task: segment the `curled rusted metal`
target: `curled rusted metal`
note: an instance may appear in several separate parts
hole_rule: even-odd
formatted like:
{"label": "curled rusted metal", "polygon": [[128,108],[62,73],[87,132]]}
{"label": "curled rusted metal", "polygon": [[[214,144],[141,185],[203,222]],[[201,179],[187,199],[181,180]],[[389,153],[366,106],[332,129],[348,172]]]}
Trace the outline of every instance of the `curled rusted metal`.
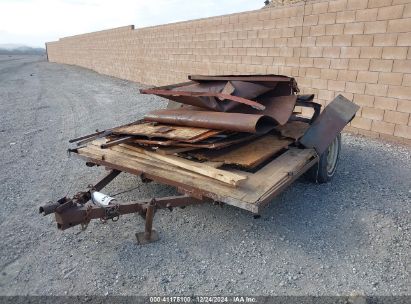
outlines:
{"label": "curled rusted metal", "polygon": [[241,113],[254,114],[264,115],[268,116],[272,118],[280,125],[284,125],[289,119],[293,112],[293,110],[296,104],[297,99],[297,95],[291,95],[287,96],[279,96],[275,97],[269,96],[262,96],[257,100],[266,107],[264,111],[255,111],[257,110],[247,108],[242,106],[235,109],[235,112]]}
{"label": "curled rusted metal", "polygon": [[195,111],[181,109],[177,110],[159,110],[151,112],[145,116],[145,120],[169,124],[184,126],[191,126],[239,132],[256,133],[265,133],[273,129],[276,125],[275,120],[268,116],[262,115],[238,113],[229,113],[205,111]]}
{"label": "curled rusted metal", "polygon": [[298,88],[294,78],[278,75],[256,75],[210,76],[193,75],[188,78],[194,81],[172,85],[141,90],[142,93],[161,96],[185,105],[184,107],[151,112],[145,116],[145,120],[174,125],[209,128],[211,129],[253,133],[264,133],[269,131],[277,125],[284,125],[290,118],[296,105]]}
{"label": "curled rusted metal", "polygon": [[[236,108],[245,105],[250,106],[259,110],[264,110],[265,106],[260,104],[258,98],[260,96],[272,97],[293,95],[299,91],[297,84],[293,78],[279,75],[247,75],[225,76],[209,76],[193,75],[188,78],[194,81],[171,85],[139,90],[143,94],[153,94],[164,97],[176,102],[222,112],[232,111],[237,113]],[[227,90],[228,86],[231,89]]]}

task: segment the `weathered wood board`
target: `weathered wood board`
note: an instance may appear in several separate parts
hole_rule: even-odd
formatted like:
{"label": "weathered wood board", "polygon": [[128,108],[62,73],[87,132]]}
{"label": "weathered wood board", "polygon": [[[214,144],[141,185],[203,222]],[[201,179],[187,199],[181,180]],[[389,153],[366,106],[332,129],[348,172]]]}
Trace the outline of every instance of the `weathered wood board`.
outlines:
{"label": "weathered wood board", "polygon": [[279,131],[282,136],[290,138],[297,140],[302,137],[310,125],[308,123],[299,121],[292,121],[282,126],[278,126],[274,129],[278,131]]}
{"label": "weathered wood board", "polygon": [[181,140],[191,142],[196,142],[213,136],[224,132],[220,130],[214,130],[203,128],[164,125],[162,124],[155,124],[151,122],[143,122],[126,126],[117,127],[113,129],[113,134],[129,135],[140,136],[144,136],[150,138],[164,138],[177,140]]}
{"label": "weathered wood board", "polygon": [[[111,168],[115,168],[133,174],[139,174],[143,173],[149,178],[157,181],[184,189],[190,192],[194,190],[209,198],[257,213],[259,212],[259,205],[264,199],[277,191],[285,183],[294,177],[306,165],[316,157],[313,149],[291,149],[281,155],[266,165],[255,173],[240,172],[248,178],[242,183],[236,187],[220,181],[162,161],[146,159],[136,155],[134,151],[126,147],[117,146],[106,149],[102,149],[98,146],[102,143],[97,142],[95,145],[90,145],[78,149],[78,154],[87,160]],[[237,173],[240,171],[227,169],[228,172]]]}
{"label": "weathered wood board", "polygon": [[218,150],[205,150],[190,152],[189,154],[200,160],[206,160],[214,162],[220,162],[227,164],[237,165],[241,167],[249,169],[254,168],[261,164],[272,156],[290,145],[293,141],[293,140],[281,138],[275,135],[268,134],[239,146],[230,147]]}
{"label": "weathered wood board", "polygon": [[202,141],[196,142],[180,142],[176,140],[172,140],[168,139],[164,140],[157,140],[137,139],[133,139],[127,143],[134,143],[140,145],[146,145],[163,146],[167,147],[171,146],[178,147],[190,147],[199,149],[203,148],[210,149],[219,149],[251,140],[255,138],[259,137],[259,135],[253,134],[248,134],[246,135],[238,133],[240,134],[233,134],[235,135],[224,138],[218,141],[212,142],[206,142]]}
{"label": "weathered wood board", "polygon": [[236,186],[241,182],[247,179],[247,175],[242,175],[222,170],[216,168],[205,164],[192,161],[177,156],[169,155],[163,155],[153,152],[149,151],[145,149],[125,144],[120,144],[118,150],[122,148],[126,148],[134,152],[137,157],[146,158],[157,161],[162,162],[193,172]]}

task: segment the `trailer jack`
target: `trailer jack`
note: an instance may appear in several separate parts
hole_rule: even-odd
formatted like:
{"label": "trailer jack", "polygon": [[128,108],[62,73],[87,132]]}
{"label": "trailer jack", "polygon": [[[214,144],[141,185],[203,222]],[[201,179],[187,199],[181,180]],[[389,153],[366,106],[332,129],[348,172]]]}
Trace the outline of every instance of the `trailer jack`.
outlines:
{"label": "trailer jack", "polygon": [[110,220],[117,221],[121,215],[137,213],[145,220],[145,231],[136,234],[138,244],[143,245],[159,240],[159,235],[157,231],[153,229],[153,221],[155,213],[159,209],[169,209],[171,212],[173,208],[205,203],[207,201],[185,195],[158,198],[142,201],[120,202],[116,200],[111,200],[107,206],[96,204],[91,200],[94,191],[100,191],[122,172],[117,170],[112,170],[109,174],[94,186],[89,186],[90,190],[78,193],[71,198],[64,197],[55,202],[50,202],[40,207],[39,212],[45,216],[54,212],[58,230],[64,230],[79,225],[85,230],[92,219],[99,219],[104,222]]}

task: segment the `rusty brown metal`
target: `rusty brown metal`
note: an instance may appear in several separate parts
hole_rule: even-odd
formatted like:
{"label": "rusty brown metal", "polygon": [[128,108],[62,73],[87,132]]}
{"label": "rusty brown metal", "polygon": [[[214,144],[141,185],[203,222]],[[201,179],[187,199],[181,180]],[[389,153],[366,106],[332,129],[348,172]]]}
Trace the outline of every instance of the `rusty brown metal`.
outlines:
{"label": "rusty brown metal", "polygon": [[288,96],[280,96],[276,97],[268,96],[263,96],[258,99],[259,102],[263,104],[266,108],[264,111],[257,111],[253,109],[248,109],[245,107],[241,106],[235,109],[235,112],[242,113],[253,114],[257,114],[269,116],[275,120],[278,124],[283,125],[288,121],[292,114],[296,104],[297,99],[297,95],[290,95]]}
{"label": "rusty brown metal", "polygon": [[234,92],[232,94],[236,96],[240,96],[244,98],[250,99],[254,99],[263,94],[268,92],[274,88],[267,86],[266,86],[260,83],[256,83],[244,81],[232,81],[228,82],[231,83],[234,88]]}
{"label": "rusty brown metal", "polygon": [[[93,219],[98,219],[106,217],[106,212],[105,208],[92,205],[87,205],[83,206],[75,205],[61,212],[55,212],[55,218],[58,230],[65,230],[81,224],[83,224]],[[118,205],[118,211],[120,214],[141,213],[143,212],[143,205],[148,202],[135,202],[137,203],[124,204]]]}
{"label": "rusty brown metal", "polygon": [[[102,130],[104,131],[98,131],[98,130],[94,133],[76,138],[69,140],[69,143],[74,143],[76,142],[78,146],[80,146],[94,140],[108,136],[110,136],[113,132],[112,130],[116,128],[111,128],[113,129]],[[122,127],[125,127],[136,124],[141,123],[142,123],[142,120],[140,120],[124,125],[120,126]]]}
{"label": "rusty brown metal", "polygon": [[[173,96],[175,101],[176,96],[189,97],[217,97],[213,100],[218,100],[222,103],[222,100],[228,100],[236,102],[236,103],[245,104],[259,110],[263,110],[266,108],[259,103],[248,99],[237,96],[220,93],[212,92],[197,92],[183,91],[171,90],[173,91],[158,89],[142,89],[139,91],[143,94],[152,94],[162,96]],[[200,102],[198,103],[200,104],[194,103],[188,103],[196,106],[200,106],[204,103]]]}
{"label": "rusty brown metal", "polygon": [[334,139],[342,130],[354,117],[359,108],[359,106],[350,101],[342,95],[338,95],[323,111],[306,132],[303,137],[299,140],[301,144],[308,148],[314,148],[318,154],[322,154],[328,147]]}
{"label": "rusty brown metal", "polygon": [[268,116],[254,114],[234,113],[203,111],[194,111],[181,109],[177,110],[171,110],[165,109],[163,110],[157,110],[145,115],[145,120],[152,121],[168,124],[215,129],[222,130],[240,132],[255,133],[260,134],[265,133],[273,129],[276,125],[275,120]]}
{"label": "rusty brown metal", "polygon": [[55,212],[55,217],[58,229],[63,230],[82,224],[86,223],[93,219],[108,219],[107,214],[114,207],[117,216],[127,214],[138,213],[142,216],[147,218],[147,210],[153,213],[148,217],[151,218],[151,224],[149,223],[152,227],[152,218],[156,209],[161,209],[179,207],[204,203],[207,202],[185,195],[181,195],[177,196],[167,197],[153,199],[146,201],[142,201],[123,203],[123,202],[103,207],[90,204],[86,205],[79,205],[75,204],[61,212]]}
{"label": "rusty brown metal", "polygon": [[91,138],[91,140],[101,135],[105,136],[104,135],[104,133],[107,131],[100,131],[87,135],[72,139],[69,140],[69,143],[72,143],[85,140]]}
{"label": "rusty brown metal", "polygon": [[125,136],[123,137],[118,137],[115,139],[108,141],[107,142],[100,145],[101,148],[104,149],[117,145],[128,142],[134,139],[134,137],[132,136]]}
{"label": "rusty brown metal", "polygon": [[281,91],[281,94],[273,95],[274,96],[290,95],[291,94],[297,93],[300,91],[298,87],[297,83],[294,78],[281,75],[222,75],[218,76],[196,75],[189,75],[188,78],[193,81],[201,82],[214,81],[242,81],[256,83],[269,87],[273,89],[278,92]]}
{"label": "rusty brown metal", "polygon": [[[237,96],[248,99],[252,99],[257,97],[273,89],[272,87],[266,86],[262,84],[244,81],[206,81],[208,82],[193,83],[189,85],[182,86],[171,89],[173,91],[201,92],[208,92],[221,93],[230,95]],[[232,106],[238,106],[233,103]],[[204,106],[209,106],[208,104],[204,104]],[[228,106],[225,110],[229,110]]]}
{"label": "rusty brown metal", "polygon": [[270,116],[278,122],[278,124],[283,125],[287,122],[292,114],[296,101],[296,95],[289,95],[291,96],[272,97],[268,97],[261,101],[267,106],[264,112],[264,115]]}
{"label": "rusty brown metal", "polygon": [[[84,205],[90,200],[91,196],[91,192],[90,191],[79,192],[71,199],[64,197],[60,199],[56,202],[50,202],[44,205],[39,207],[39,213],[44,214],[42,215],[47,215],[54,212],[60,212],[65,210],[71,207],[76,204]],[[113,168],[108,175],[107,175],[93,186],[90,186],[91,190],[98,191],[102,190],[106,186],[122,172]]]}
{"label": "rusty brown metal", "polygon": [[145,218],[145,231],[141,233],[137,233],[136,236],[137,240],[140,245],[142,245],[157,241],[159,238],[157,231],[152,228],[153,221],[155,210],[154,204],[155,202],[153,199],[153,201],[149,203],[146,207]]}
{"label": "rusty brown metal", "polygon": [[194,75],[188,77],[194,81],[171,85],[139,90],[143,94],[153,94],[164,97],[176,102],[222,112],[233,111],[238,107],[244,104],[262,110],[265,105],[257,104],[256,97],[272,97],[292,95],[299,91],[297,84],[294,78],[278,75],[251,75],[219,76],[208,76]]}

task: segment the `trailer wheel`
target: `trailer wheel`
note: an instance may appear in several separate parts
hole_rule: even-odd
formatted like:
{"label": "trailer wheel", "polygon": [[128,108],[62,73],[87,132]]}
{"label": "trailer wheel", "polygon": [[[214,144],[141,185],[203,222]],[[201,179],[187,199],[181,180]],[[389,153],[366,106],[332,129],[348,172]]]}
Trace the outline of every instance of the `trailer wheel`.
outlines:
{"label": "trailer wheel", "polygon": [[307,174],[310,180],[314,181],[312,182],[325,183],[331,181],[336,171],[338,163],[339,156],[341,148],[341,134],[338,134],[325,152],[323,152],[320,156],[319,162],[307,171]]}

